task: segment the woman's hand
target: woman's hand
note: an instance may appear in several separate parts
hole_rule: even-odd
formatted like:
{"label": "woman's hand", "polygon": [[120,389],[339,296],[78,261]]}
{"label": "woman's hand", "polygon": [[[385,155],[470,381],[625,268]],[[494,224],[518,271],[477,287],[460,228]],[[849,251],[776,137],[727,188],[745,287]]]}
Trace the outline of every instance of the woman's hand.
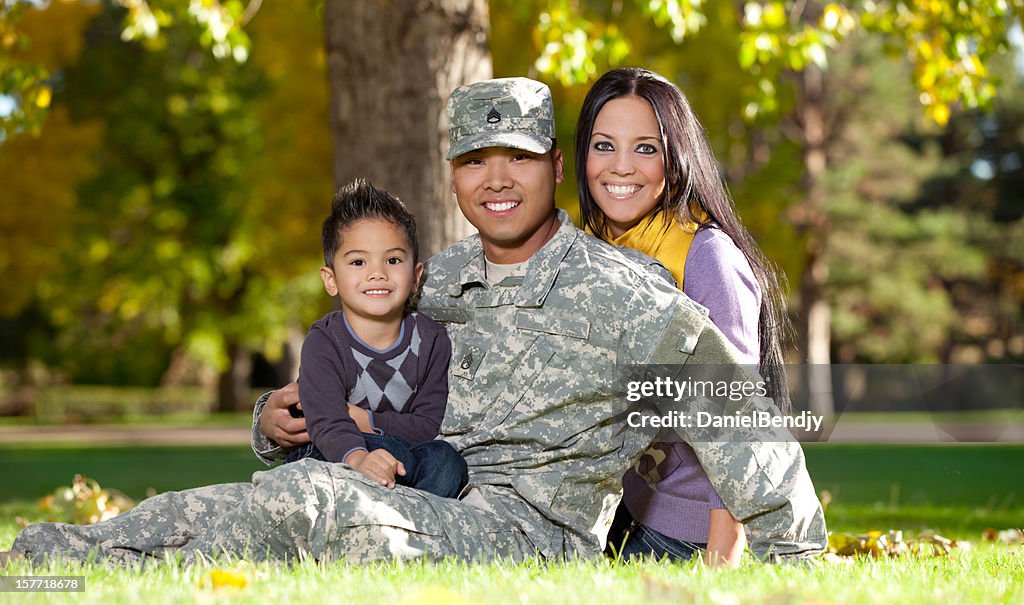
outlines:
{"label": "woman's hand", "polygon": [[704,554],[704,563],[710,567],[723,566],[733,568],[738,566],[746,545],[746,539],[742,523],[736,520],[728,510],[723,508],[710,510],[710,525],[707,548]]}

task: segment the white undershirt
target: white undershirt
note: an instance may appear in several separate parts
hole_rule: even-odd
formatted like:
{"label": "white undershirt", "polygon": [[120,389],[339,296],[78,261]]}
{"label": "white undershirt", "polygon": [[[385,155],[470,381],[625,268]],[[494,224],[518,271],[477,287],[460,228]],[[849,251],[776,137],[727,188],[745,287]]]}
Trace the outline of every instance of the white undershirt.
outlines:
{"label": "white undershirt", "polygon": [[525,275],[525,267],[528,261],[524,261],[519,263],[505,264],[501,264],[493,263],[485,258],[485,272],[487,281],[492,285],[497,285],[506,278],[512,276],[520,276]]}

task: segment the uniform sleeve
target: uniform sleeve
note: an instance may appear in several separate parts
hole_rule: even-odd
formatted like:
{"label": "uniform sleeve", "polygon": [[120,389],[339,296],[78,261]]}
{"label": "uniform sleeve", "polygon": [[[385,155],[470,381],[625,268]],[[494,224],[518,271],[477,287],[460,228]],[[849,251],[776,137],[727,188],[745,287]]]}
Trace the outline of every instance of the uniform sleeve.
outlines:
{"label": "uniform sleeve", "polygon": [[286,454],[286,450],[267,437],[261,432],[259,424],[259,418],[272,391],[269,391],[260,396],[254,406],[251,433],[251,446],[253,451],[260,460],[265,464],[269,466],[280,460],[284,459]]}
{"label": "uniform sleeve", "polygon": [[[747,427],[726,430],[696,427],[692,425],[675,427],[680,438],[691,445],[712,484],[728,510],[750,530],[752,552],[764,559],[805,556],[822,552],[827,542],[824,516],[806,468],[802,450],[786,429]],[[713,324],[679,291],[667,292],[661,284],[650,280],[639,288],[623,315],[622,353],[634,367],[634,375],[653,382],[658,378],[680,381],[744,382],[757,379],[741,366],[736,350]],[[757,395],[736,397],[656,397],[649,401],[660,415],[682,414],[694,419],[699,412],[714,417],[766,415],[773,417],[781,415],[771,400]]]}
{"label": "uniform sleeve", "polygon": [[346,397],[348,390],[345,382],[351,380],[347,376],[340,355],[330,337],[326,332],[313,326],[302,345],[299,383],[299,393],[310,439],[328,462],[342,462],[347,455],[357,449],[365,449],[365,441],[348,412]]}
{"label": "uniform sleeve", "polygon": [[446,410],[448,395],[448,368],[452,352],[450,339],[442,328],[438,327],[432,340],[423,342],[424,349],[421,358],[426,358],[425,371],[421,373],[415,392],[408,407],[399,412],[392,410],[372,412],[371,418],[374,428],[386,435],[398,436],[412,443],[418,443],[432,440],[437,437]]}
{"label": "uniform sleeve", "polygon": [[[758,327],[760,317],[761,299],[760,288],[747,260],[727,235],[717,229],[707,228],[698,233],[686,259],[683,291],[690,298],[707,309],[709,318],[739,353],[741,363],[757,366],[760,356],[760,345]],[[727,508],[712,486],[707,495],[710,508]]]}

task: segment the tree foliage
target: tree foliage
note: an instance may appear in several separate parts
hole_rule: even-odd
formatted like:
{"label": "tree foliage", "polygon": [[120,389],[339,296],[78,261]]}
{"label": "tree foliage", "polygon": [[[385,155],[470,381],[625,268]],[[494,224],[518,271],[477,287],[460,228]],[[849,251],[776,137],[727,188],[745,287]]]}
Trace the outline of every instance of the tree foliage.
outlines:
{"label": "tree foliage", "polygon": [[[800,0],[744,1],[741,11],[734,11],[740,31],[735,63],[754,79],[744,113],[748,119],[776,111],[779,76],[786,71],[800,71],[811,65],[827,70],[830,54],[845,37],[858,32],[882,35],[894,51],[905,55],[913,67],[913,80],[926,113],[936,122],[945,125],[953,108],[988,108],[998,84],[987,67],[992,58],[1009,50],[1009,28],[1024,15],[1024,3],[1020,0],[989,0],[942,2],[935,0],[885,0],[827,4]],[[624,36],[616,24],[629,11],[649,17],[655,25],[668,29],[676,43],[701,31],[717,3],[703,3],[699,0],[628,0],[612,3],[562,0],[541,1],[538,32],[542,51],[535,64],[536,69],[567,84],[589,81],[608,66],[618,64],[628,55],[637,38]]]}
{"label": "tree foliage", "polygon": [[[330,305],[316,281],[319,251],[315,235],[333,188],[322,16],[314,0],[293,4],[205,0],[117,0],[112,3],[54,1],[44,6],[7,1],[0,10],[0,92],[13,99],[14,109],[0,118],[0,239],[0,280],[17,286],[0,303],[0,315],[46,317],[59,337],[46,345],[76,380],[156,382],[176,347],[226,372],[250,351],[280,355],[283,343]],[[497,76],[528,74],[552,82],[561,147],[570,152],[576,115],[590,79],[614,64],[650,66],[682,86],[704,123],[745,222],[766,251],[796,283],[811,255],[792,209],[807,202],[804,124],[795,115],[800,99],[798,71],[817,70],[840,79],[827,98],[829,167],[815,199],[828,273],[822,294],[834,310],[832,328],[839,360],[901,362],[1004,358],[1024,355],[1020,310],[1024,296],[1020,198],[1021,112],[1000,99],[1017,93],[1000,82],[1015,73],[996,66],[1008,49],[1010,25],[1021,16],[1023,1],[947,2],[912,0],[845,3],[785,2],[706,3],[695,0],[490,0],[491,44]],[[558,204],[576,210],[571,156]]]}
{"label": "tree foliage", "polygon": [[[263,20],[250,25],[252,56],[239,63],[238,52],[220,60],[202,41],[207,25],[187,20],[187,6],[173,7],[178,25],[145,39],[146,52],[139,52],[139,42],[122,41],[125,11],[106,6],[88,25],[88,34],[68,34],[83,47],[78,62],[54,61],[61,85],[55,88],[53,107],[37,138],[20,134],[0,145],[0,172],[10,177],[6,190],[27,203],[3,205],[0,225],[11,224],[12,241],[28,239],[25,246],[5,246],[5,276],[34,277],[19,296],[6,299],[4,311],[9,316],[36,299],[62,336],[57,343],[73,375],[102,380],[125,376],[104,362],[143,343],[166,350],[183,345],[193,356],[227,372],[237,355],[258,351],[279,355],[291,325],[312,319],[323,307],[316,304],[319,244],[314,234],[332,191],[322,46],[309,43],[319,35],[318,17],[309,4],[304,11],[266,7]],[[55,2],[44,8],[24,12],[22,23],[51,18],[69,5]],[[133,378],[147,383],[160,377],[144,373]],[[49,38],[41,35],[32,39],[40,51]]]}
{"label": "tree foliage", "polygon": [[58,67],[74,63],[81,49],[82,43],[81,30],[98,9],[94,3],[62,2],[50,9],[44,18],[41,11],[31,9],[28,4],[20,2],[5,2],[0,5],[0,93],[3,97],[5,108],[0,113],[0,143],[19,133],[25,132],[37,134],[50,106],[55,82],[53,73]]}
{"label": "tree foliage", "polygon": [[47,137],[36,136],[49,112],[54,83],[51,79],[53,72],[62,66],[75,64],[81,53],[84,27],[96,12],[96,6],[64,2],[52,4],[45,15],[17,4],[0,6],[0,70],[3,94],[12,94],[15,101],[26,106],[27,111],[0,117],[0,232],[0,281],[9,285],[0,301],[0,317],[13,315],[30,303],[37,294],[33,286],[39,278],[60,269],[59,250],[73,238],[74,216],[78,202],[75,189],[79,183],[96,172],[94,152],[101,137],[102,125],[91,120],[72,121],[66,107],[59,107],[48,116]]}
{"label": "tree foliage", "polygon": [[91,153],[97,147],[102,131],[100,124],[93,122],[75,123],[70,119],[66,108],[59,107],[48,117],[45,137],[37,137],[25,132],[16,133],[0,147],[0,180],[3,184],[3,201],[0,205],[0,239],[4,242],[0,250],[0,281],[6,284],[4,296],[0,298],[0,316],[10,316],[22,310],[38,295],[33,286],[43,277],[61,271],[60,253],[74,238],[74,216],[78,208],[77,184],[95,173],[97,169]]}

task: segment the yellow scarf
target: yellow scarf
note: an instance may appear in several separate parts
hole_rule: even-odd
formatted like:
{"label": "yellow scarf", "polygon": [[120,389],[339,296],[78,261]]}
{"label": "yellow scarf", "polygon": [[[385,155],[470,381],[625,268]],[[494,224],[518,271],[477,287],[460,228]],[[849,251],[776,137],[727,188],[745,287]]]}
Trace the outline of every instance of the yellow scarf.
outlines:
{"label": "yellow scarf", "polygon": [[662,212],[657,214],[652,214],[618,237],[611,240],[613,244],[630,247],[658,260],[670,271],[677,283],[677,287],[682,289],[684,282],[684,271],[687,255],[699,225],[688,220],[685,226],[669,214]]}

